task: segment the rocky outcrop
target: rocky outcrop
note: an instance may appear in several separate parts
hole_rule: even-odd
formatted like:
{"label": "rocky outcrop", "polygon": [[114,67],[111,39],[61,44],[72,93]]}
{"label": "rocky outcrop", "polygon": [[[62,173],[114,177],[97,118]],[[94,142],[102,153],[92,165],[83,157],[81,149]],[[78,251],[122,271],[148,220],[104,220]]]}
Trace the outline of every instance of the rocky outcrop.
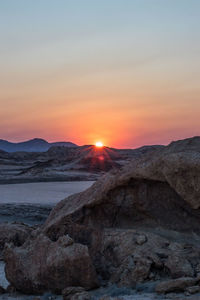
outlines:
{"label": "rocky outcrop", "polygon": [[40,233],[32,242],[31,240],[27,242],[22,246],[17,248],[13,248],[8,245],[5,251],[6,272],[6,276],[10,283],[19,290],[29,294],[33,293],[38,294],[47,291],[51,291],[59,293],[67,286],[81,286],[89,289],[97,287],[97,276],[89,255],[87,246],[75,243],[72,243],[69,237],[63,237],[56,242],[53,242],[47,237]]}
{"label": "rocky outcrop", "polygon": [[[171,284],[168,290],[181,290],[179,283],[192,277],[191,287],[198,280],[200,271],[200,180],[200,156],[199,139],[194,138],[186,141],[178,142],[136,158],[133,162],[119,171],[114,171],[98,180],[93,186],[84,192],[69,197],[58,204],[52,211],[42,229],[42,234],[34,237],[20,248],[9,248],[5,251],[6,261],[6,271],[9,281],[18,289],[26,292],[52,289],[59,291],[72,286],[80,286],[88,289],[93,288],[97,284],[96,273],[103,284],[111,283],[132,288],[141,282],[173,279],[167,285]],[[84,292],[79,292],[81,298]],[[178,281],[179,287],[175,287]],[[156,289],[162,290],[162,286]],[[85,265],[87,271],[85,276]]]}
{"label": "rocky outcrop", "polygon": [[0,250],[3,250],[5,243],[12,243],[16,246],[21,246],[26,240],[29,236],[32,230],[32,228],[24,224],[16,223],[10,223],[12,224],[6,223],[1,223],[0,226]]}
{"label": "rocky outcrop", "polygon": [[[65,232],[68,232],[70,223],[74,223],[94,228],[107,227],[133,228],[139,224],[141,226],[162,226],[166,228],[181,231],[192,231],[199,232],[200,212],[198,208],[200,205],[200,150],[195,148],[190,149],[189,146],[183,151],[179,144],[176,148],[173,144],[161,150],[144,156],[135,160],[122,170],[111,173],[97,181],[91,188],[79,194],[73,195],[62,201],[53,209],[45,225],[45,233],[53,239],[55,239]],[[177,150],[181,148],[181,153]]]}
{"label": "rocky outcrop", "polygon": [[99,249],[95,248],[95,252],[91,247],[91,253],[93,257],[96,269],[101,278],[122,287],[124,286],[132,288],[136,286],[137,283],[154,280],[160,280],[163,278],[168,278],[191,277],[196,278],[199,270],[200,256],[200,248],[198,245],[200,238],[193,240],[193,245],[190,244],[191,240],[189,235],[180,235],[177,242],[177,232],[166,231],[160,228],[156,231],[142,231],[130,229],[105,229]]}

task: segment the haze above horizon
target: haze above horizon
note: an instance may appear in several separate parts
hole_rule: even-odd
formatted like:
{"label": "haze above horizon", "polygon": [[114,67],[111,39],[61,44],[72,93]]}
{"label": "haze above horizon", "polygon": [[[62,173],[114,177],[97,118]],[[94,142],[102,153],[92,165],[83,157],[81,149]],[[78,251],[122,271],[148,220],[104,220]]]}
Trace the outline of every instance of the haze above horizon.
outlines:
{"label": "haze above horizon", "polygon": [[0,1],[0,34],[1,38],[0,53],[0,138],[17,142],[33,138],[38,136],[49,141],[67,140],[79,144],[93,144],[99,140],[105,145],[118,148],[135,148],[139,146],[153,144],[166,144],[173,140],[199,135],[200,121],[200,84],[200,62],[199,58],[200,48],[199,32],[200,28],[200,0],[170,0],[166,1],[154,0],[109,0],[95,1],[90,0],[80,1],[48,0],[38,1],[16,0]]}

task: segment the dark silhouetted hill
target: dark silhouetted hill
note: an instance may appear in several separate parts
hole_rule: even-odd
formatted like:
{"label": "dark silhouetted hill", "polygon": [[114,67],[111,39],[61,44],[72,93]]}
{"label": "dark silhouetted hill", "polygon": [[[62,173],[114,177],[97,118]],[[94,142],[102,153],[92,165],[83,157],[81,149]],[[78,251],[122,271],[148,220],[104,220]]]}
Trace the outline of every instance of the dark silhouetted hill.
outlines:
{"label": "dark silhouetted hill", "polygon": [[8,152],[15,152],[19,151],[32,152],[43,152],[47,151],[53,146],[75,147],[77,146],[76,144],[69,142],[60,142],[50,143],[43,139],[37,138],[35,138],[27,141],[16,143],[11,142],[4,140],[0,139],[0,150],[2,150]]}

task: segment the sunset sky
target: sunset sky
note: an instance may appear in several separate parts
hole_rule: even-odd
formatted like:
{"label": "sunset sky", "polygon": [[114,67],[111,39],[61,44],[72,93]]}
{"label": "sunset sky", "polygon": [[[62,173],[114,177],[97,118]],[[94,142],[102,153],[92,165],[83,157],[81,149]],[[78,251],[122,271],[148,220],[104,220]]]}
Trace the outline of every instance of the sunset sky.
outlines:
{"label": "sunset sky", "polygon": [[136,147],[146,144],[166,144],[170,141],[200,134],[200,0],[194,0],[4,0],[0,0],[0,138],[15,142],[38,137],[51,141],[65,140],[81,144],[92,144],[99,140],[109,146],[125,148]]}

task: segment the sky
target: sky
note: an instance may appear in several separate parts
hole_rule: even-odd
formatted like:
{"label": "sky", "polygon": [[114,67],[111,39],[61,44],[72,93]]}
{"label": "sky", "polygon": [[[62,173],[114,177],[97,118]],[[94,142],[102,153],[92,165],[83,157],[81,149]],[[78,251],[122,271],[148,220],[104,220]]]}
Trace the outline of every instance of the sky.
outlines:
{"label": "sky", "polygon": [[200,119],[200,0],[51,0],[0,0],[0,138],[16,142],[37,137],[51,141],[71,141],[80,145],[93,144],[99,140],[108,146],[122,148],[134,148],[142,145],[157,144],[167,144],[173,140],[199,135]]}

